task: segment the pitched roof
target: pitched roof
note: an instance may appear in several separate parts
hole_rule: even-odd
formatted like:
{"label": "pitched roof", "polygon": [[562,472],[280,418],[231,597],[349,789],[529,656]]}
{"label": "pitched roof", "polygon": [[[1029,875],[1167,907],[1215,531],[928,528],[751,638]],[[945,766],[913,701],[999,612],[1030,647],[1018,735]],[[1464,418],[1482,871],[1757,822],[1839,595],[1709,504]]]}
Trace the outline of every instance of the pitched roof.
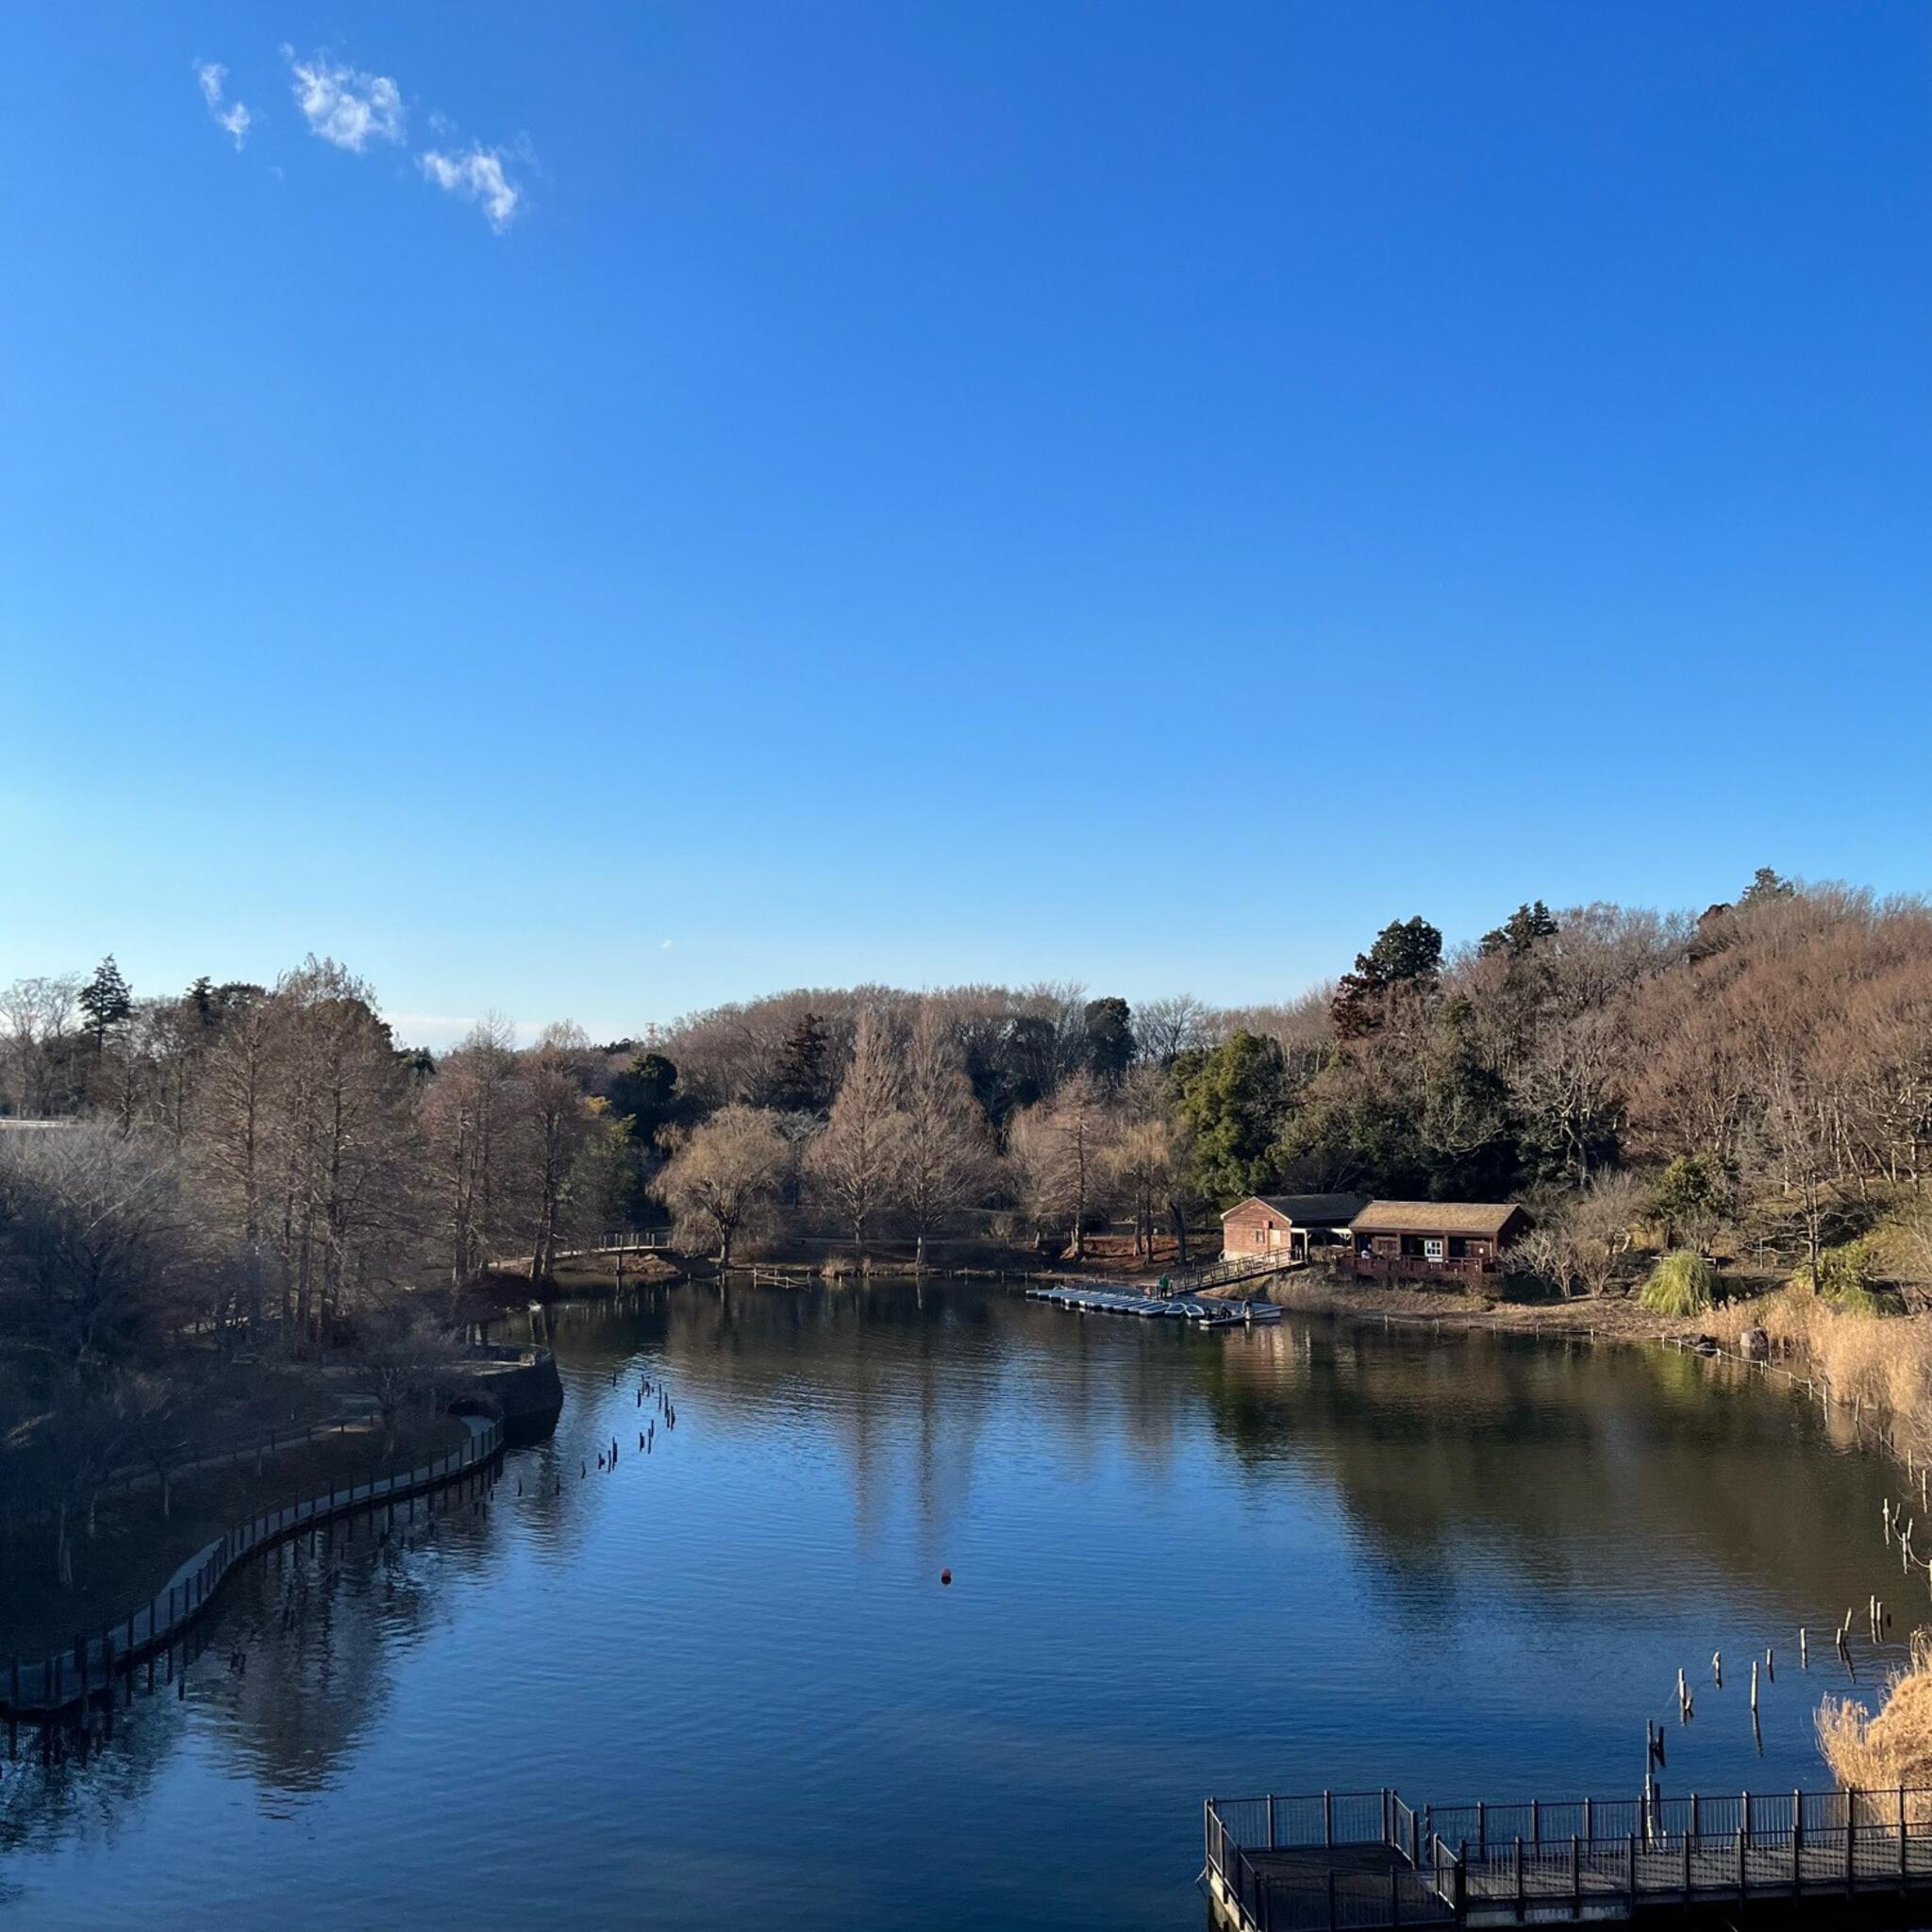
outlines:
{"label": "pitched roof", "polygon": [[1257,1200],[1296,1225],[1345,1225],[1365,1204],[1365,1198],[1357,1193],[1251,1196],[1226,1212],[1232,1213]]}
{"label": "pitched roof", "polygon": [[1510,1217],[1524,1211],[1515,1203],[1458,1203],[1373,1200],[1354,1216],[1350,1225],[1357,1232],[1402,1232],[1498,1235]]}

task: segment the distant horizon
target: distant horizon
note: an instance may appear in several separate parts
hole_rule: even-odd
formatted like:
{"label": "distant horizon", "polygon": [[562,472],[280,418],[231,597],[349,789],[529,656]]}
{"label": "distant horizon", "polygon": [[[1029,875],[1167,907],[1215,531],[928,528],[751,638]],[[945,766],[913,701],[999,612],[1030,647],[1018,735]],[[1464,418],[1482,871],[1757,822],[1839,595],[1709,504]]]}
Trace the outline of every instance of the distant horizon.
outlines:
{"label": "distant horizon", "polygon": [[[442,1052],[492,1012],[509,1020],[520,1044],[530,1044],[549,1024],[576,1024],[594,1043],[640,1040],[709,1009],[808,992],[841,993],[875,986],[916,996],[977,984],[1020,991],[1038,986],[1076,986],[1092,998],[1116,993],[1134,1007],[1164,997],[1188,993],[1210,1009],[1224,1011],[1288,1006],[1335,982],[1390,921],[1419,915],[1443,931],[1445,954],[1474,944],[1519,906],[1541,896],[1554,914],[1606,904],[1692,918],[1739,895],[1757,868],[1752,866],[1729,891],[1676,906],[1635,899],[1580,898],[1562,901],[1533,893],[1497,908],[1465,931],[1446,927],[1425,906],[1390,912],[1354,940],[1327,969],[1297,983],[1245,995],[1223,996],[1206,980],[1130,988],[1091,973],[995,973],[916,981],[898,980],[874,973],[808,981],[769,979],[692,1001],[664,1014],[616,1024],[563,1010],[527,1017],[490,1003],[468,1014],[412,1011],[388,1005],[382,976],[362,962],[322,945],[305,950],[336,959],[375,989],[380,1015],[392,1029],[399,1046]],[[38,974],[88,974],[110,953],[141,998],[184,992],[204,971],[216,982],[245,981],[266,985],[301,963],[298,955],[263,973],[215,971],[201,966],[174,984],[142,973],[130,962],[140,956],[111,946],[84,964],[30,965],[0,971],[0,984]],[[1920,890],[1905,887],[1886,889],[1839,876],[1810,878],[1790,874],[1791,883],[1809,890],[1835,887],[1870,893],[1875,900],[1922,897]],[[0,962],[9,950],[0,945]]]}

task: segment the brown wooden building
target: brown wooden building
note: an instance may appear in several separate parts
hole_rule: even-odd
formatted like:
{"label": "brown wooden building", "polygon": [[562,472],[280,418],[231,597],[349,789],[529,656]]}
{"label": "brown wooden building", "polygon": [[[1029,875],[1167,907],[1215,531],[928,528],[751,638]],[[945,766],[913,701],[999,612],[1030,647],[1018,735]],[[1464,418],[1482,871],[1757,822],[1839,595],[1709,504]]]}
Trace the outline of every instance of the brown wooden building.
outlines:
{"label": "brown wooden building", "polygon": [[1457,1203],[1372,1200],[1351,1219],[1347,1264],[1360,1275],[1424,1278],[1499,1274],[1507,1246],[1531,1226],[1530,1216],[1514,1203]]}
{"label": "brown wooden building", "polygon": [[1346,1248],[1348,1224],[1366,1203],[1360,1194],[1251,1196],[1222,1215],[1224,1233],[1223,1258],[1229,1261],[1282,1252],[1294,1260],[1307,1260],[1310,1249]]}

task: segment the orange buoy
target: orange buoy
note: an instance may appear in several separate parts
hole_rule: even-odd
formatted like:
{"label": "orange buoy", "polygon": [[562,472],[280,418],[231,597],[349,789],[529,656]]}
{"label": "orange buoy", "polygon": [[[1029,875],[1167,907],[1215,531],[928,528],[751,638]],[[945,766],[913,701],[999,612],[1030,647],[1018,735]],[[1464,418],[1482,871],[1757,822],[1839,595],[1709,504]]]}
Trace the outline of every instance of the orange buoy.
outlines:
{"label": "orange buoy", "polygon": [[943,1586],[950,1586],[952,1579],[952,1574],[949,1568],[941,1569],[940,1580]]}

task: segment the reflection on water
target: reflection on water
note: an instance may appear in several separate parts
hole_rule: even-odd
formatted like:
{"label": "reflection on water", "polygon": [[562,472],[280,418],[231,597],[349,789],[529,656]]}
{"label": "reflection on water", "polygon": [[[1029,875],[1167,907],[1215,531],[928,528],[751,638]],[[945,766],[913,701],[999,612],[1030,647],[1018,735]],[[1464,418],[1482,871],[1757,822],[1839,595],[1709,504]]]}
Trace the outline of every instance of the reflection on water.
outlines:
{"label": "reflection on water", "polygon": [[[858,1291],[675,1288],[625,1308],[562,1311],[555,1339],[568,1400],[555,1438],[511,1456],[492,1497],[327,1551],[289,1551],[230,1592],[183,1699],[139,1697],[90,1760],[44,1768],[27,1749],[0,1774],[0,1902],[34,1926],[179,1924],[213,1907],[244,1924],[344,1928],[488,1899],[492,1922],[686,1926],[720,1915],[787,1927],[1197,1925],[1198,1802],[1207,1792],[1397,1784],[1417,1800],[1627,1791],[1641,1774],[1644,1721],[1669,1718],[1669,1789],[1820,1782],[1809,1713],[1844,1678],[1824,1644],[1797,1670],[1797,1626],[1826,1630],[1874,1590],[1924,1611],[1878,1541],[1884,1465],[1832,1442],[1803,1402],[1674,1355],[1305,1324],[1208,1336],[937,1286]],[[1705,1678],[1715,1648],[1735,1667],[1676,1724],[1675,1669]],[[1760,1756],[1744,1706],[1749,1657],[1771,1645]],[[637,1397],[642,1376],[673,1390],[677,1428]]]}

